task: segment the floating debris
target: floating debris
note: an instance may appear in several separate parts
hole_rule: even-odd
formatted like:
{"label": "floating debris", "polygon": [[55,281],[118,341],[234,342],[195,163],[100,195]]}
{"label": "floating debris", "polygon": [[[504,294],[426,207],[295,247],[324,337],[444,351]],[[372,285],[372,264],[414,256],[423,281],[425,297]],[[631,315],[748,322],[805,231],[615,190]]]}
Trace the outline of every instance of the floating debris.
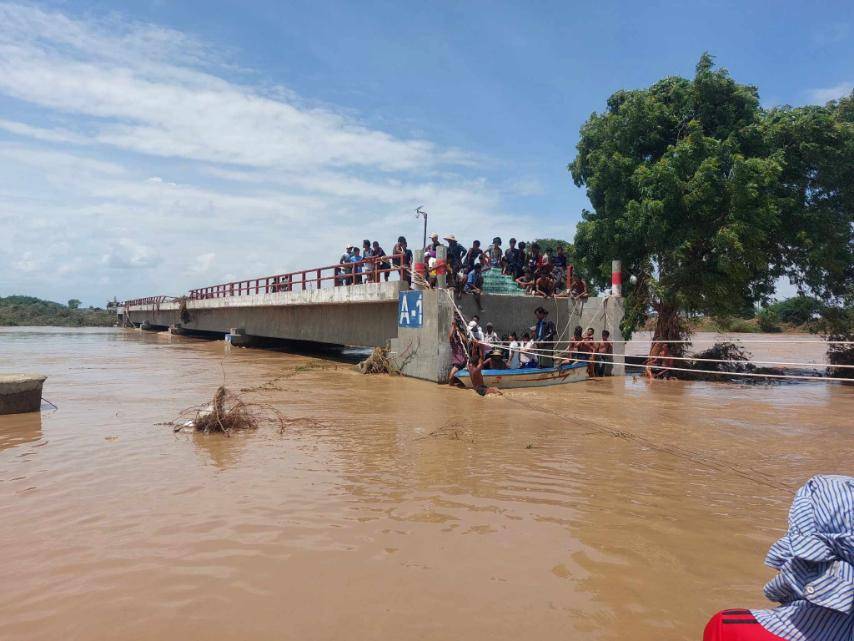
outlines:
{"label": "floating debris", "polygon": [[285,419],[277,409],[265,404],[245,402],[240,396],[229,391],[226,387],[221,385],[217,389],[210,404],[189,408],[183,411],[171,424],[174,432],[191,431],[207,433],[216,432],[230,436],[233,431],[254,430],[264,423],[274,423],[278,425],[280,433],[284,431],[286,423]]}

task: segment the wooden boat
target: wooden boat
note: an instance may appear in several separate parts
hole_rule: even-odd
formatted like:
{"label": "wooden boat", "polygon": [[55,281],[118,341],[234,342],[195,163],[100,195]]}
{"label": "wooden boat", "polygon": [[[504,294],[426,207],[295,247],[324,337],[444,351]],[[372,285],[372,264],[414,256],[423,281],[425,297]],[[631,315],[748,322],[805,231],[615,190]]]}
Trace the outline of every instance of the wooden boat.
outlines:
{"label": "wooden boat", "polygon": [[[587,379],[587,363],[565,363],[559,367],[545,368],[503,369],[483,369],[482,373],[485,386],[503,389],[557,385],[562,384],[581,381]],[[455,375],[467,388],[472,388],[472,383],[468,370],[463,369]]]}

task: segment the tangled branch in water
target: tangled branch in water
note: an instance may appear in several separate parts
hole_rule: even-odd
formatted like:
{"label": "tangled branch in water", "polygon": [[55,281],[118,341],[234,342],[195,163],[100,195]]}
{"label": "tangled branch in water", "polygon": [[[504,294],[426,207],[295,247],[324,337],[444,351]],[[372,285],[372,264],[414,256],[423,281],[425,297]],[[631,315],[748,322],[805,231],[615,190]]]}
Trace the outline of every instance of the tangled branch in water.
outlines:
{"label": "tangled branch in water", "polygon": [[280,412],[271,406],[264,404],[246,402],[223,386],[219,386],[216,391],[210,404],[192,407],[182,411],[172,424],[174,431],[190,430],[207,433],[216,432],[230,436],[233,431],[257,429],[263,423],[277,423],[281,433],[285,430],[286,421]]}

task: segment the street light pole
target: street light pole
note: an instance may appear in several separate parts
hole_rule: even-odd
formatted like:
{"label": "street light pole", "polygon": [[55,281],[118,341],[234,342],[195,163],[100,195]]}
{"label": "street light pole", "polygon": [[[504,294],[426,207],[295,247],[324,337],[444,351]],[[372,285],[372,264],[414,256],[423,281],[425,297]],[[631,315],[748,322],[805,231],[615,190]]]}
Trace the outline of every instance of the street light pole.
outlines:
{"label": "street light pole", "polygon": [[418,206],[416,209],[416,218],[423,217],[424,221],[423,231],[423,235],[422,248],[426,247],[427,229],[427,223],[428,213],[423,210],[423,206]]}

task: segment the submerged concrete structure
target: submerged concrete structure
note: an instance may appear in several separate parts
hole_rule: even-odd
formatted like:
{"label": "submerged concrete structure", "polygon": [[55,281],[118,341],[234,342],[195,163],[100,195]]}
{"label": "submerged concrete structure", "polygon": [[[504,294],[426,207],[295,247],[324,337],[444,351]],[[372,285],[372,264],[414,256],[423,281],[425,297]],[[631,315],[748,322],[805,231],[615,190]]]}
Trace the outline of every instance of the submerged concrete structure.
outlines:
{"label": "submerged concrete structure", "polygon": [[0,374],[0,415],[40,411],[43,386],[46,376],[35,374]]}

